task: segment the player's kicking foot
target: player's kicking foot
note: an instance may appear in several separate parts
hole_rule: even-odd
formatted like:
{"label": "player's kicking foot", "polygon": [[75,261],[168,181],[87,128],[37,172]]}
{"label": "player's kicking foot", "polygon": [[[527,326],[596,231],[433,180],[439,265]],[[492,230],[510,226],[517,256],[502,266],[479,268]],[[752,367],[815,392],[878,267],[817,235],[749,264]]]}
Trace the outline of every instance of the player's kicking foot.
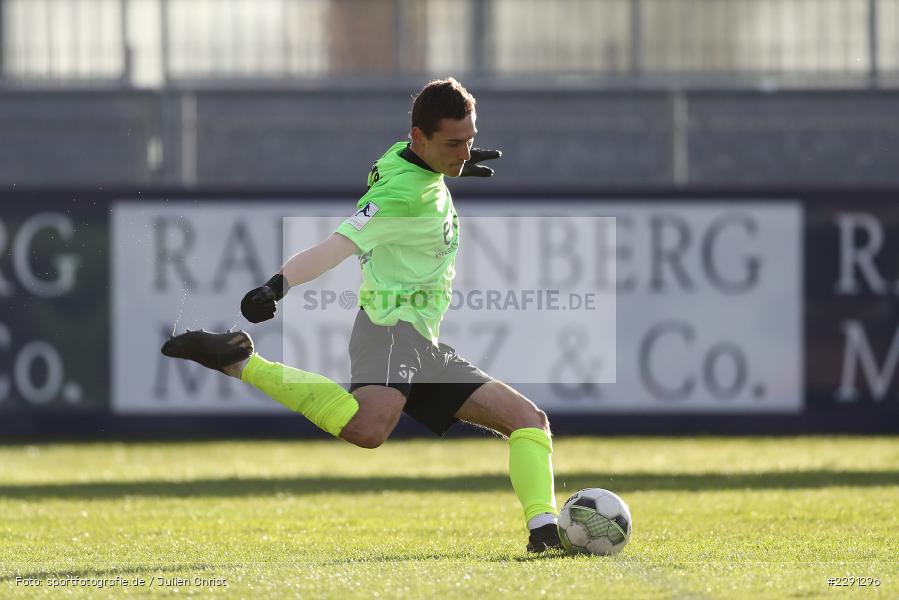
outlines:
{"label": "player's kicking foot", "polygon": [[252,355],[254,348],[252,340],[246,332],[242,331],[219,333],[212,333],[201,330],[188,332],[168,339],[162,347],[161,352],[166,356],[191,360],[199,363],[208,368],[218,370],[226,374],[239,377],[239,372],[235,375],[234,368]]}
{"label": "player's kicking foot", "polygon": [[562,546],[558,531],[558,526],[554,523],[550,523],[531,530],[527,547],[527,552],[538,553],[548,550],[561,550]]}

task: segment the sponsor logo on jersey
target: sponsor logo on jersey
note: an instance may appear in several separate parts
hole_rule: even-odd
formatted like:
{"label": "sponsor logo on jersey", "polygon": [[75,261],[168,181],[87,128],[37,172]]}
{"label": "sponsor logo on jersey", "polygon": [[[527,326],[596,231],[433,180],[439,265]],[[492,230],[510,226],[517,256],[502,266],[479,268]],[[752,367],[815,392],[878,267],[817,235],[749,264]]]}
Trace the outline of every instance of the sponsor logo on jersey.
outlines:
{"label": "sponsor logo on jersey", "polygon": [[362,229],[379,210],[379,208],[374,202],[369,202],[356,212],[353,216],[345,221],[354,227],[357,231]]}

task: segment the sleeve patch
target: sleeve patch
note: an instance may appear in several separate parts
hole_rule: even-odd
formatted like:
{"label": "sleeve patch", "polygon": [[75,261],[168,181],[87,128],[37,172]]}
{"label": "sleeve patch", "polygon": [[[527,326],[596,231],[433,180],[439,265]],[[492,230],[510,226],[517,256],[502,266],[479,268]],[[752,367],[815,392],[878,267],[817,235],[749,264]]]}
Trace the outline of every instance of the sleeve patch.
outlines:
{"label": "sleeve patch", "polygon": [[380,209],[374,202],[368,202],[365,206],[360,209],[351,217],[345,221],[352,226],[358,231],[360,231]]}

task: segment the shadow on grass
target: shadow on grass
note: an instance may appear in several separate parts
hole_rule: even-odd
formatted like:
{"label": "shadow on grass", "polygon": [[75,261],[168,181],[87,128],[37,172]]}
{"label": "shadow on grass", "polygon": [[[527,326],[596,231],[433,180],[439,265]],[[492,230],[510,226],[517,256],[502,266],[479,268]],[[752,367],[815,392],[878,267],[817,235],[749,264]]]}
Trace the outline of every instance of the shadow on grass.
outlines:
{"label": "shadow on grass", "polygon": [[[500,556],[476,554],[468,552],[456,552],[450,551],[428,554],[420,554],[413,551],[378,554],[371,554],[360,557],[337,558],[337,559],[313,562],[317,566],[341,566],[357,564],[378,563],[399,563],[422,562],[451,561],[471,561],[481,563],[525,563],[566,558],[570,558],[577,555],[567,553],[560,550],[554,550],[541,553],[530,553],[519,555]],[[524,552],[524,538],[522,538],[522,552]]]}
{"label": "shadow on grass", "polygon": [[172,565],[157,565],[129,566],[117,568],[97,569],[43,570],[9,574],[0,574],[0,583],[14,581],[18,578],[27,579],[31,578],[44,581],[50,578],[66,579],[71,578],[100,578],[111,579],[118,576],[125,577],[141,576],[145,579],[168,573],[179,573],[201,571],[207,571],[220,568],[229,565],[206,564],[176,564]]}
{"label": "shadow on grass", "polygon": [[[99,499],[132,496],[161,497],[224,497],[265,496],[277,494],[305,495],[322,493],[437,492],[487,492],[510,489],[510,483],[507,474],[482,474],[441,477],[412,476],[362,477],[223,478],[175,481],[153,480],[126,482],[100,482],[49,484],[0,485],[0,498],[41,499],[46,498],[69,499]],[[863,471],[808,470],[739,474],[671,474],[667,473],[609,474],[586,472],[559,474],[556,478],[556,487],[574,491],[587,487],[602,487],[623,493],[639,491],[692,491],[746,489],[791,489],[845,487],[899,486],[899,471]]]}

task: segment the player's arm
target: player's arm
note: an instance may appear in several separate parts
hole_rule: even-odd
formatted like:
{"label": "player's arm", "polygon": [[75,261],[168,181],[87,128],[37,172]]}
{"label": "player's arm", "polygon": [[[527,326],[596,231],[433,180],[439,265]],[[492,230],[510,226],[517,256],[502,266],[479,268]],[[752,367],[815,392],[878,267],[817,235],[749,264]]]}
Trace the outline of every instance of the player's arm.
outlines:
{"label": "player's arm", "polygon": [[284,264],[279,272],[286,279],[285,284],[290,287],[310,282],[329,270],[335,267],[348,257],[358,252],[356,245],[346,237],[338,233],[335,233],[317,245],[302,251],[294,255]]}
{"label": "player's arm", "polygon": [[241,312],[248,321],[256,323],[273,318],[276,311],[276,302],[284,297],[291,287],[312,281],[358,251],[356,244],[341,234],[335,233],[317,245],[293,255],[271,279],[263,285],[248,292],[241,302]]}

